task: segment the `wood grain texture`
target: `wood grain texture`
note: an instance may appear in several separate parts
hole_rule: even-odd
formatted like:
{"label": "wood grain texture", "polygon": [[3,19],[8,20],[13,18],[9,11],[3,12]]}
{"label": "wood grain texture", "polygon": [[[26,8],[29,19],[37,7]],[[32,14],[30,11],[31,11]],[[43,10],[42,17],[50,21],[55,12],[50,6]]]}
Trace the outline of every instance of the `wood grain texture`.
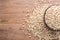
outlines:
{"label": "wood grain texture", "polygon": [[[34,4],[34,0],[33,2],[29,0],[28,1],[24,0],[9,0],[3,1],[5,0],[0,0],[0,23],[13,24],[17,24],[18,23],[19,24],[26,20],[28,17],[27,18],[28,14],[30,14],[32,12]],[[1,21],[4,20],[4,22]]]}
{"label": "wood grain texture", "polygon": [[27,31],[28,24],[27,21],[29,17],[29,16],[32,12],[34,5],[34,1],[32,0],[33,1],[29,0],[0,0],[0,40],[37,40],[37,38],[32,35],[32,34]]}

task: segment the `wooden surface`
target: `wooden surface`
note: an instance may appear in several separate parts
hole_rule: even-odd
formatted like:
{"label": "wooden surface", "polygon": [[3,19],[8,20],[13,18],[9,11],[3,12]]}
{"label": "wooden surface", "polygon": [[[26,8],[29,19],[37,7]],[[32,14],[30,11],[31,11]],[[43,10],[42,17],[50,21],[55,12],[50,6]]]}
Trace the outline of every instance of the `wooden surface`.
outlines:
{"label": "wooden surface", "polygon": [[[0,0],[0,40],[38,40],[38,38],[34,36],[30,33],[27,31],[28,25],[27,20],[29,20],[29,15],[32,14],[33,10],[36,5],[44,4],[49,4],[47,3],[52,4],[60,4],[60,0]],[[37,3],[36,4],[36,2],[37,2]],[[43,6],[44,6],[45,5],[43,5]]]}
{"label": "wooden surface", "polygon": [[32,0],[33,1],[29,0],[0,0],[0,40],[37,40],[37,38],[32,35],[32,34],[27,31],[27,29],[28,25],[26,24],[28,24],[27,21],[29,17],[29,16],[32,12],[34,5],[34,1]]}

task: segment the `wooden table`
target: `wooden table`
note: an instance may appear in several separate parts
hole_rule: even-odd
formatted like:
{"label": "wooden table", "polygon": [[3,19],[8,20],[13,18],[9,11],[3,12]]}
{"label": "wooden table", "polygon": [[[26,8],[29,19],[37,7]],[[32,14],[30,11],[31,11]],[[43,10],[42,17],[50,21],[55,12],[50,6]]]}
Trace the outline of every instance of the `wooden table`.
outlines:
{"label": "wooden table", "polygon": [[28,25],[27,20],[28,22],[29,16],[31,14],[34,7],[34,1],[32,0],[0,0],[0,40],[37,40],[37,38],[32,35],[32,34],[27,31]]}

